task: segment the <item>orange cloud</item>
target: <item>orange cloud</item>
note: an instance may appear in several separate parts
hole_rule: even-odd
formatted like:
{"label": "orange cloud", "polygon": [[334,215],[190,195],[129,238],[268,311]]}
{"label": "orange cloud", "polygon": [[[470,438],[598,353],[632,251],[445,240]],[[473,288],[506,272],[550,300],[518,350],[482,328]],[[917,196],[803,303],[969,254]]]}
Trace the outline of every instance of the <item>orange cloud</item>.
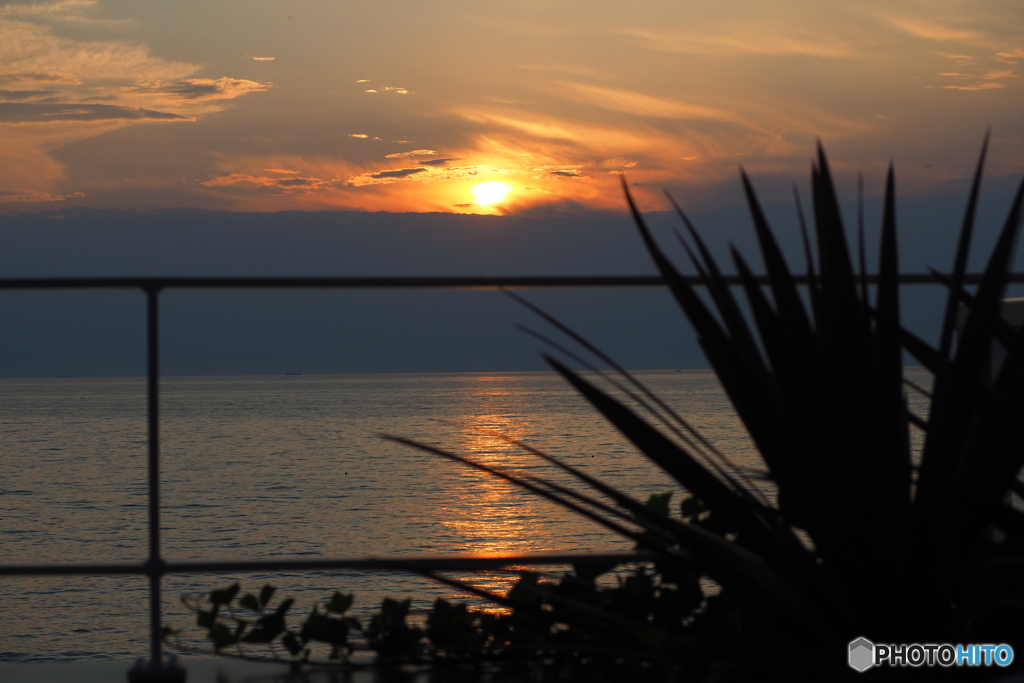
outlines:
{"label": "orange cloud", "polygon": [[420,149],[407,152],[394,153],[385,155],[385,158],[392,158],[396,159],[411,158],[421,156],[430,156],[439,155],[438,151],[427,149]]}
{"label": "orange cloud", "polygon": [[14,191],[0,190],[0,204],[30,204],[65,201],[70,198],[76,198],[85,197],[84,193],[78,192],[62,195],[27,189],[26,190]]}
{"label": "orange cloud", "polygon": [[218,79],[200,78],[183,79],[173,82],[160,82],[144,83],[124,89],[122,96],[128,96],[136,94],[153,94],[162,96],[162,101],[172,101],[176,98],[193,102],[204,102],[231,99],[248,93],[265,91],[270,88],[271,84],[242,79],[223,77]]}
{"label": "orange cloud", "polygon": [[263,188],[272,188],[291,193],[304,193],[319,190],[330,186],[330,182],[317,178],[300,176],[283,178],[259,177],[234,173],[229,175],[202,181],[200,184],[206,187],[223,187],[241,184],[245,184]]}
{"label": "orange cloud", "polygon": [[930,88],[934,88],[938,87],[942,89],[969,91],[977,91],[1007,88],[1005,84],[997,83],[982,83],[984,84],[964,85],[925,86]]}
{"label": "orange cloud", "polygon": [[737,26],[733,20],[702,30],[675,31],[644,28],[624,28],[619,31],[647,48],[670,53],[721,57],[745,55],[794,55],[833,58],[847,57],[854,50],[848,41],[833,35],[822,35],[816,32],[794,28],[777,22],[765,22]]}
{"label": "orange cloud", "polygon": [[71,143],[131,124],[193,121],[199,116],[224,109],[224,101],[268,89],[272,84],[234,78],[195,78],[199,65],[156,58],[138,41],[75,39],[57,35],[51,25],[72,24],[100,29],[132,27],[134,23],[93,19],[89,14],[97,5],[91,0],[65,0],[31,5],[7,5],[0,8],[0,127],[4,127],[4,156],[16,158],[22,167],[0,169],[0,187],[21,187],[26,175],[35,177],[32,191],[8,196],[75,197],[76,192],[54,192],[54,185],[65,177],[63,166],[51,160],[53,151]]}
{"label": "orange cloud", "polygon": [[969,42],[979,39],[979,34],[973,31],[968,31],[953,27],[937,22],[914,17],[897,16],[883,13],[879,13],[879,17],[898,29],[914,37],[940,41],[952,41]]}

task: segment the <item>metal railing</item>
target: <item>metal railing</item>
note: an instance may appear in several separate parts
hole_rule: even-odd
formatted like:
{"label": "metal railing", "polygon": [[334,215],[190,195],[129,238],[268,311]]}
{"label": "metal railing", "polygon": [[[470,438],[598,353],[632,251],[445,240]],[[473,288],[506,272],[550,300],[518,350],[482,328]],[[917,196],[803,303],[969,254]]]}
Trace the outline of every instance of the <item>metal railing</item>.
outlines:
{"label": "metal railing", "polygon": [[[409,556],[382,558],[347,558],[186,561],[167,561],[162,558],[160,537],[159,294],[166,289],[458,289],[656,287],[665,286],[661,276],[522,276],[516,277],[134,277],[20,278],[0,279],[0,291],[29,290],[138,289],[146,295],[147,359],[148,491],[148,558],[143,562],[91,563],[36,563],[0,564],[0,576],[29,575],[145,575],[150,582],[150,671],[157,673],[163,668],[161,586],[162,577],[167,574],[293,570],[448,570],[495,569],[515,565],[567,564],[583,559],[624,563],[652,559],[648,553],[569,553]],[[931,274],[907,274],[899,277],[902,285],[935,285],[939,281]],[[964,284],[976,284],[982,276],[968,273]],[[1024,274],[1011,275],[1010,282],[1024,284]],[[727,276],[728,285],[742,285],[738,276]],[[698,277],[687,277],[691,285],[702,286]],[[806,277],[796,276],[797,283],[806,284]],[[868,276],[868,283],[877,282],[875,276]],[[765,277],[757,278],[763,284],[768,284]]]}

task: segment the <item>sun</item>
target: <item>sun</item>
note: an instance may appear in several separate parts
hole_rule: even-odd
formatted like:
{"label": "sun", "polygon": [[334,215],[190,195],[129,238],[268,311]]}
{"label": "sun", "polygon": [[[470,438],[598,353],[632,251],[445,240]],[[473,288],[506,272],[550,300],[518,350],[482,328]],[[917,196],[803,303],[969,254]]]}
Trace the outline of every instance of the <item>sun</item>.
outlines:
{"label": "sun", "polygon": [[506,197],[514,188],[510,185],[504,182],[498,181],[485,181],[471,187],[470,191],[479,206],[487,206],[504,201]]}

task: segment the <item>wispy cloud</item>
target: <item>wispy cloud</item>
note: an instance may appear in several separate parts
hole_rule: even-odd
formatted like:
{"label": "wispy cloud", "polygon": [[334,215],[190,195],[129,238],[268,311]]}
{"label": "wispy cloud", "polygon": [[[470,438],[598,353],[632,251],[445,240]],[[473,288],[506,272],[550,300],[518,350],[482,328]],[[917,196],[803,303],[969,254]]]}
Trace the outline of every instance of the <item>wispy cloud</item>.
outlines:
{"label": "wispy cloud", "polygon": [[10,4],[0,7],[0,18],[49,23],[81,25],[109,29],[131,29],[137,27],[138,23],[130,19],[110,19],[91,16],[98,7],[97,0],[60,0],[53,2],[26,4]]}
{"label": "wispy cloud", "polygon": [[369,175],[370,178],[375,179],[388,179],[403,178],[420,173],[424,173],[428,170],[424,168],[402,168],[404,169],[399,169],[383,171]]}
{"label": "wispy cloud", "polygon": [[1015,64],[1020,60],[1024,59],[1024,48],[1018,48],[1013,50],[1002,52],[997,52],[996,55],[997,60],[1003,63]]}
{"label": "wispy cloud", "polygon": [[26,72],[16,72],[0,73],[0,85],[8,87],[39,84],[54,85],[80,85],[82,81],[70,73],[52,72],[24,71]]}
{"label": "wispy cloud", "polygon": [[147,93],[176,96],[182,99],[201,102],[230,99],[249,93],[266,91],[272,84],[242,79],[223,77],[218,79],[200,78],[183,79],[175,82],[161,82],[145,83],[127,89],[123,92]]}
{"label": "wispy cloud", "polygon": [[248,185],[260,188],[268,188],[288,193],[304,193],[316,191],[330,186],[330,182],[319,178],[298,176],[281,178],[277,177],[262,177],[235,173],[203,181],[200,184],[206,187],[222,187],[238,185]]}
{"label": "wispy cloud", "polygon": [[977,58],[966,55],[954,55],[938,52],[941,57],[954,60],[960,70],[949,72],[941,72],[937,75],[954,81],[950,83],[926,85],[925,88],[970,91],[977,91],[1003,89],[1007,87],[1006,81],[1019,78],[1019,74],[1013,69],[1004,67],[1017,65],[1015,61],[1005,57],[1014,53],[1000,52],[988,57]]}
{"label": "wispy cloud", "polygon": [[987,83],[960,85],[925,86],[929,88],[935,88],[966,91],[980,91],[1006,88],[1006,85],[1001,83]]}
{"label": "wispy cloud", "polygon": [[472,179],[486,174],[495,175],[503,175],[516,174],[515,170],[488,165],[475,165],[450,167],[436,162],[454,161],[457,159],[438,159],[420,163],[417,167],[368,171],[351,175],[343,181],[344,185],[358,187],[387,184],[405,181],[419,183],[435,183],[446,181]]}
{"label": "wispy cloud", "polygon": [[0,190],[0,204],[32,204],[54,202],[61,202],[70,199],[84,197],[85,193],[77,192],[66,194],[58,194],[29,189],[31,190],[13,191]]}
{"label": "wispy cloud", "polygon": [[834,35],[823,35],[819,32],[804,30],[778,22],[763,22],[746,25],[738,25],[731,20],[720,25],[707,27],[702,30],[661,30],[649,28],[622,28],[619,32],[645,48],[671,53],[721,57],[752,55],[795,55],[828,58],[838,58],[850,55],[853,48],[847,39]]}
{"label": "wispy cloud", "polygon": [[[364,93],[386,93],[406,95],[412,92],[406,88],[382,85],[373,88],[365,89]],[[368,78],[356,81],[358,83],[364,83],[369,82]]]}
{"label": "wispy cloud", "polygon": [[609,88],[574,82],[557,82],[556,86],[563,88],[569,97],[609,109],[646,117],[688,119],[735,120],[735,114],[724,109],[688,103],[670,99],[652,96],[630,90]]}
{"label": "wispy cloud", "polygon": [[876,16],[896,28],[913,37],[939,41],[946,41],[969,42],[977,40],[980,35],[976,32],[953,27],[938,22],[916,17],[902,16],[879,12]]}
{"label": "wispy cloud", "polygon": [[0,103],[0,123],[47,123],[73,121],[159,121],[192,120],[188,117],[168,112],[162,112],[144,109],[102,104],[52,104],[30,103]]}
{"label": "wispy cloud", "polygon": [[440,158],[438,159],[433,159],[422,161],[416,162],[420,165],[427,166],[443,166],[450,162],[457,161],[461,158]]}
{"label": "wispy cloud", "polygon": [[440,152],[430,149],[420,149],[406,152],[394,153],[385,155],[385,158],[401,159],[418,157],[421,156],[431,156],[438,155]]}
{"label": "wispy cloud", "polygon": [[273,57],[247,56],[248,58],[254,61],[275,61],[277,58]]}

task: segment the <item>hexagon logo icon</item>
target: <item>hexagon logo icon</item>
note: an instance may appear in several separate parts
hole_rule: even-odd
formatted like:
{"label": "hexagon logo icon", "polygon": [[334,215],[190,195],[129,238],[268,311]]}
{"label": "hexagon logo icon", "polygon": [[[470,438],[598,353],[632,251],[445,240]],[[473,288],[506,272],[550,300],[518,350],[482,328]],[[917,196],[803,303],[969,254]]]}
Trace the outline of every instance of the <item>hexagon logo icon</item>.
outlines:
{"label": "hexagon logo icon", "polygon": [[870,668],[874,665],[874,643],[863,637],[859,637],[849,643],[848,658],[848,662],[850,667],[859,672],[863,672]]}

